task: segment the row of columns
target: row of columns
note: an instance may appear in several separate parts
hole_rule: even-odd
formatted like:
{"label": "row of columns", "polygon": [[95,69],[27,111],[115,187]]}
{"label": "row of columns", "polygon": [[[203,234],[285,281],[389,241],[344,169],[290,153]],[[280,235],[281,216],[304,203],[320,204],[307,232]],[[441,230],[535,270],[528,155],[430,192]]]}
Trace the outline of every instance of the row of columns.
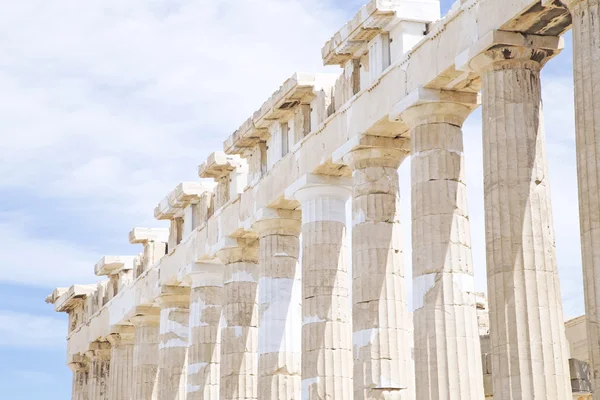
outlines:
{"label": "row of columns", "polygon": [[[161,309],[134,316],[135,338],[125,332],[112,338],[112,357],[102,345],[89,351],[88,363],[74,363],[73,399],[97,399],[116,389],[113,399],[300,399],[482,399],[483,391],[465,181],[462,124],[478,101],[470,93],[431,93],[411,99],[397,110],[410,129],[412,158],[414,319],[414,373],[399,216],[400,188],[397,169],[409,153],[397,140],[380,138],[376,145],[355,146],[342,157],[352,171],[352,180],[308,176],[293,192],[303,211],[266,210],[253,226],[259,240],[239,240],[237,246],[223,249],[218,255],[223,265],[206,263],[191,274],[189,293],[167,294],[159,301]],[[571,399],[568,359],[557,270],[541,102],[540,70],[557,49],[536,46],[504,43],[479,53],[468,65],[479,73],[482,84],[484,181],[487,263],[494,398],[502,399]],[[574,21],[578,161],[586,302],[589,338],[599,338],[600,264],[596,249],[600,249],[600,164],[596,150],[600,128],[594,121],[600,91],[584,77],[600,69],[600,49],[589,44],[599,40],[597,0],[571,1]],[[345,201],[352,196],[352,309],[345,246]],[[600,356],[598,342],[590,339],[592,377],[598,387]],[[109,371],[122,371],[107,385]],[[302,270],[298,265],[302,232]]]}

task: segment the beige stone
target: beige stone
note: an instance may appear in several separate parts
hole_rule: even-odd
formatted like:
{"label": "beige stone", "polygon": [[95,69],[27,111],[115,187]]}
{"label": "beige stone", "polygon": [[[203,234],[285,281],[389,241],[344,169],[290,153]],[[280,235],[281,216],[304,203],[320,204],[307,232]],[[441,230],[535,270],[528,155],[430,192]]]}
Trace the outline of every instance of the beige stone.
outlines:
{"label": "beige stone", "polygon": [[[486,240],[491,343],[494,398],[540,398],[567,399],[571,397],[568,363],[568,349],[565,335],[555,250],[554,235],[541,102],[540,70],[544,63],[561,48],[560,43],[549,38],[532,37],[520,46],[521,36],[503,35],[499,38],[506,41],[491,44],[491,50],[485,50],[490,44],[486,42],[482,52],[468,64],[478,70],[482,77],[483,120],[484,184],[486,219]],[[539,42],[545,46],[536,47]]]}
{"label": "beige stone", "polygon": [[158,387],[158,398],[162,400],[186,400],[186,395],[188,348],[190,293],[190,288],[168,286],[161,289],[162,293],[158,299],[158,303],[160,307],[160,329]]}
{"label": "beige stone", "polygon": [[[191,182],[175,189],[159,206],[157,217],[171,221],[171,229],[134,229],[129,239],[144,246],[142,257],[134,257],[132,281],[111,270],[113,263],[105,262],[98,271],[110,280],[93,285],[58,289],[48,298],[58,311],[69,312],[67,362],[74,366],[75,399],[82,390],[89,353],[93,344],[113,337],[115,327],[134,323],[136,330],[133,379],[134,399],[158,398],[159,323],[143,324],[139,310],[156,306],[165,286],[192,286],[187,277],[199,263],[212,266],[199,274],[195,305],[203,310],[195,322],[190,318],[188,374],[188,398],[235,397],[297,399],[301,397],[300,360],[341,345],[346,322],[323,323],[306,324],[317,332],[300,341],[302,296],[298,262],[299,202],[285,195],[288,188],[308,174],[347,178],[354,172],[354,266],[354,309],[355,391],[357,398],[415,398],[412,358],[412,317],[406,310],[397,208],[399,186],[396,167],[410,150],[413,132],[398,112],[397,104],[411,102],[423,87],[440,95],[438,101],[449,102],[448,96],[472,97],[481,87],[481,66],[498,59],[498,54],[485,51],[498,44],[529,50],[505,53],[518,58],[534,48],[533,61],[555,54],[561,42],[558,36],[569,30],[573,20],[568,10],[556,0],[457,0],[445,17],[440,20],[438,0],[371,0],[328,41],[322,53],[325,64],[341,66],[341,74],[314,75],[297,73],[283,83],[224,143],[224,153],[216,151],[200,169],[201,176],[218,181],[202,194],[190,199],[193,188],[206,182]],[[520,297],[504,296],[505,283],[494,280],[491,327],[504,326],[512,339],[519,333],[515,365],[535,368],[535,385],[561,385],[564,362],[556,282],[552,271],[527,279],[527,288],[540,281],[548,291],[516,290]],[[253,308],[252,285],[233,280],[229,289],[223,289],[223,276],[250,266],[228,266],[218,256],[232,242],[254,242],[258,235],[252,224],[269,218],[269,212],[293,223],[279,225],[281,231],[261,241],[262,264],[259,287],[267,288],[244,338],[238,340],[235,319],[248,324],[248,308]],[[340,235],[340,225],[316,223],[309,228],[318,240],[310,252],[321,252],[324,260],[335,260],[335,250],[319,241]],[[538,123],[534,102],[515,102],[516,111],[527,111],[503,132],[531,132],[524,128]],[[322,283],[306,277],[304,286],[321,290],[319,296],[343,299],[343,288],[318,271]],[[524,324],[523,312],[540,312],[543,330]],[[335,374],[326,380],[325,396],[345,393],[332,383],[345,381]],[[328,304],[306,298],[304,311],[329,317],[320,306]],[[485,353],[485,388],[491,387],[492,358],[491,353]],[[498,310],[503,300],[515,318],[498,322]],[[252,342],[255,316],[264,318],[258,342]],[[285,279],[292,289],[287,300],[273,280]],[[307,382],[309,396],[319,396],[321,383]],[[547,292],[558,306],[549,307],[538,294]],[[445,164],[443,174],[456,174],[455,162]],[[515,378],[510,382],[520,386],[521,371],[512,367]],[[516,389],[506,397],[532,398]],[[337,372],[342,366],[324,359],[317,366],[332,365]],[[553,398],[554,393],[537,390],[540,398]],[[545,246],[551,242],[546,234],[526,236],[544,239]],[[546,346],[550,334],[557,339],[553,348]],[[584,22],[578,39],[591,31]],[[503,144],[498,155],[513,156]],[[301,354],[302,347],[318,349],[312,354]],[[547,255],[536,251],[536,266]],[[286,304],[286,310],[275,312],[274,304]],[[498,378],[507,372],[501,368],[492,368]],[[531,346],[539,337],[543,352]],[[330,369],[318,370],[317,376],[328,376]],[[585,284],[594,285],[595,278],[588,274]],[[330,338],[321,348],[317,338]],[[546,232],[537,220],[530,225]],[[495,342],[492,353],[506,344]],[[483,137],[511,141],[486,133]],[[446,131],[452,136],[457,130],[449,126]],[[498,207],[512,204],[509,200],[499,202]],[[522,91],[496,91],[513,95]],[[510,72],[501,72],[511,79],[516,77]],[[545,185],[538,190],[547,197]],[[502,63],[509,69],[514,60]],[[515,279],[518,289],[526,285]],[[593,71],[594,64],[580,71]],[[510,170],[495,168],[497,174]]]}
{"label": "beige stone", "polygon": [[478,96],[472,93],[447,92],[419,89],[394,109],[410,128],[412,157],[412,248],[414,325],[416,386],[416,396],[418,400],[451,399],[480,399],[484,396],[479,337],[475,298],[463,151],[462,124],[473,109],[479,105]]}
{"label": "beige stone", "polygon": [[85,356],[77,355],[74,361],[69,364],[69,368],[73,371],[72,398],[74,400],[89,400],[88,391],[89,367],[89,360],[86,359]]}
{"label": "beige stone", "polygon": [[158,400],[158,380],[160,313],[159,309],[150,307],[139,308],[135,316],[129,320],[135,327],[135,339],[133,361],[133,400]]}
{"label": "beige stone", "polygon": [[243,400],[258,399],[258,300],[257,296],[259,269],[258,262],[259,245],[256,239],[241,239],[233,241],[230,246],[222,249],[217,254],[224,265],[224,296],[223,313],[224,325],[221,332],[221,377],[220,400]]}
{"label": "beige stone", "polygon": [[258,371],[258,392],[260,400],[297,399],[301,397],[301,350],[302,306],[300,272],[298,260],[299,255],[300,213],[293,211],[275,210],[271,209],[262,211],[259,219],[252,226],[258,232],[260,241],[259,302]]}
{"label": "beige stone", "polygon": [[351,194],[351,180],[346,178],[335,178],[311,175],[307,175],[290,188],[290,192],[300,202],[302,211],[302,302],[303,321],[302,326],[302,398],[313,400],[326,399],[339,400],[352,398],[352,340],[350,296],[350,279],[348,275],[346,237],[346,203]]}
{"label": "beige stone", "polygon": [[108,399],[113,400],[131,400],[133,397],[133,384],[134,356],[135,330],[133,326],[119,326],[114,328],[114,332],[106,338],[111,343],[110,370],[110,378],[108,388]]}
{"label": "beige stone", "polygon": [[[600,118],[598,107],[600,96],[597,83],[594,79],[600,70],[600,50],[597,45],[600,40],[600,29],[598,29],[598,21],[600,17],[600,6],[598,0],[561,0],[568,6],[573,18],[573,42],[575,93],[576,135],[580,222],[583,266],[585,305],[589,338],[600,338],[600,256],[597,250],[600,246],[600,155],[597,150],[600,143],[600,127],[596,121]],[[588,340],[590,374],[592,381],[594,400],[600,399],[600,342],[596,340]]]}
{"label": "beige stone", "polygon": [[353,311],[354,399],[414,399],[414,380],[411,359],[410,327],[402,255],[401,228],[399,218],[400,190],[397,168],[408,155],[402,140],[380,139],[380,142],[387,142],[387,147],[363,145],[355,146],[343,157],[353,171],[352,216],[353,220],[352,243],[353,287]]}
{"label": "beige stone", "polygon": [[86,354],[86,356],[89,361],[88,384],[88,400],[109,400],[110,358],[111,351],[109,342],[95,342],[90,346],[90,350]]}
{"label": "beige stone", "polygon": [[221,331],[221,327],[223,296],[223,266],[219,264],[203,263],[195,263],[188,269],[185,280],[191,286],[189,320],[187,380],[187,400],[218,400],[220,388]]}

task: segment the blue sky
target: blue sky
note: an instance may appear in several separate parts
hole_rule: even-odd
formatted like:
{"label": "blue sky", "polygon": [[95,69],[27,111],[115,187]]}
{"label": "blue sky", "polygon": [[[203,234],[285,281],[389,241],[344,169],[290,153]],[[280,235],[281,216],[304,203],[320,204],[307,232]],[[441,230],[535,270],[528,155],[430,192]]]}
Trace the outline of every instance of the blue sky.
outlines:
{"label": "blue sky", "polygon": [[[197,179],[196,167],[212,151],[220,149],[223,141],[294,71],[323,71],[319,50],[326,39],[357,11],[364,0],[234,0],[222,3],[203,1],[92,0],[85,2],[29,0],[5,4],[0,20],[0,48],[0,119],[4,133],[0,146],[4,162],[0,164],[0,240],[3,244],[0,256],[0,389],[4,397],[16,400],[63,400],[69,398],[72,375],[65,365],[66,318],[44,303],[45,296],[56,286],[96,282],[92,267],[103,254],[135,254],[142,249],[127,243],[127,232],[135,226],[161,226],[152,217],[153,206],[179,182]],[[583,313],[574,142],[570,34],[565,51],[544,69],[544,98],[558,255],[566,315],[575,316]],[[481,113],[475,112],[464,127],[474,256],[478,289],[485,289],[485,267],[481,157]],[[410,266],[410,198],[404,197],[403,217],[405,223],[406,265]],[[409,194],[409,164],[400,168],[405,194]],[[451,2],[442,0],[442,8],[445,13]]]}

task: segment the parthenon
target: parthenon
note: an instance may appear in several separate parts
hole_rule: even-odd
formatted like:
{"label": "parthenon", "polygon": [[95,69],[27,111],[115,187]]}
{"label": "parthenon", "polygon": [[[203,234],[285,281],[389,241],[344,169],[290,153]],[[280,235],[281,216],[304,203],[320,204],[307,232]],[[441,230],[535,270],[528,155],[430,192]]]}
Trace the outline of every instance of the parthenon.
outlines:
{"label": "parthenon", "polygon": [[[97,284],[57,288],[46,300],[69,315],[66,362],[73,373],[72,399],[83,400],[277,400],[345,400],[600,399],[600,32],[600,0],[457,0],[447,15],[441,17],[439,0],[371,0],[322,47],[323,64],[341,67],[341,74],[294,74],[198,167],[198,181],[180,183],[154,208],[155,219],[169,222],[170,228],[133,228],[128,242],[139,245],[140,255],[105,256],[95,265],[94,273],[106,279]],[[540,70],[563,49],[563,33],[573,31],[578,184],[586,316],[564,322],[557,267],[541,98]],[[463,122],[477,107],[482,107],[482,141],[485,207],[487,297],[475,290],[464,167]],[[412,192],[412,311],[408,306],[399,210],[402,191]],[[411,159],[411,183],[399,180],[398,167]]]}

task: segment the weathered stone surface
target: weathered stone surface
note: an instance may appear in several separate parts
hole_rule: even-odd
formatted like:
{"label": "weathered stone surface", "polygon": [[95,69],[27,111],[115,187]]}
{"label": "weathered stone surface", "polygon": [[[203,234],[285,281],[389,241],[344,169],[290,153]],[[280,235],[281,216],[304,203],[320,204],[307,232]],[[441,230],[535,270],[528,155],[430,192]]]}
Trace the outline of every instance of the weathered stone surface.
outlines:
{"label": "weathered stone surface", "polygon": [[235,246],[225,248],[217,253],[219,258],[224,264],[224,297],[223,314],[224,324],[221,334],[222,353],[221,358],[221,380],[220,395],[222,400],[243,400],[258,399],[258,308],[257,295],[259,271],[258,260],[258,242],[254,239],[245,240],[241,239],[234,242]]}
{"label": "weathered stone surface", "polygon": [[541,103],[540,70],[551,50],[498,45],[493,49],[485,52],[478,62],[483,83],[483,137],[487,261],[494,398],[545,398],[566,399],[571,397],[568,366],[568,349],[565,336],[560,291],[556,261],[553,225]]}
{"label": "weathered stone surface", "polygon": [[[598,122],[600,118],[600,83],[597,78],[600,71],[600,49],[598,45],[600,38],[599,20],[600,16],[600,6],[598,0],[563,0],[569,7],[573,20],[573,61],[575,85],[576,138],[580,221],[583,267],[585,303],[587,320],[588,338],[600,338],[600,255],[597,250],[600,246],[600,150],[600,126]],[[592,381],[594,399],[600,399],[600,340],[588,340],[590,373]]]}
{"label": "weathered stone surface", "polygon": [[158,400],[158,374],[159,352],[160,330],[159,326],[160,320],[159,309],[147,307],[138,312],[130,321],[135,327],[135,339],[133,361],[133,400]]}
{"label": "weathered stone surface", "polygon": [[302,332],[302,398],[314,400],[323,399],[339,400],[352,398],[352,339],[350,299],[350,280],[347,267],[346,226],[346,203],[351,194],[351,181],[346,178],[327,178],[310,175],[302,179],[292,188],[293,196],[300,202],[302,210],[302,290],[303,296],[302,311],[303,315]]}
{"label": "weathered stone surface", "polygon": [[218,264],[200,263],[194,265],[186,278],[189,282],[191,287],[189,317],[189,339],[187,374],[187,400],[218,400],[220,388],[221,335],[222,321],[223,287],[223,266]]}
{"label": "weathered stone surface", "polygon": [[107,337],[111,345],[110,368],[110,378],[108,388],[108,399],[113,400],[131,400],[133,397],[133,391],[134,381],[133,376],[135,331],[133,326],[119,326],[114,329],[114,333]]}
{"label": "weathered stone surface", "polygon": [[345,159],[353,170],[352,216],[353,220],[352,236],[353,296],[354,399],[409,399],[414,397],[414,381],[412,364],[409,322],[402,255],[401,232],[399,217],[400,192],[398,174],[398,168],[407,155],[404,150],[396,148],[364,147],[350,150]]}
{"label": "weathered stone surface", "polygon": [[413,294],[415,349],[416,397],[423,400],[448,399],[481,399],[484,395],[479,336],[475,300],[474,283],[463,154],[462,123],[478,104],[477,95],[470,93],[425,93],[419,90],[412,103],[405,105],[403,110],[398,110],[401,117],[411,129],[412,171],[412,218]]}
{"label": "weathered stone surface", "polygon": [[109,400],[110,359],[111,350],[109,342],[96,342],[91,345],[91,349],[86,354],[86,356],[89,361],[88,384],[88,400]]}
{"label": "weathered stone surface", "polygon": [[190,288],[169,286],[162,289],[162,293],[158,300],[160,307],[160,330],[158,388],[158,397],[162,400],[186,400],[186,394],[188,349],[190,292]]}
{"label": "weathered stone surface", "polygon": [[[88,398],[91,361],[86,356],[95,343],[114,339],[114,327],[135,324],[136,336],[133,352],[133,399],[158,399],[159,381],[165,397],[181,396],[184,350],[163,351],[177,329],[165,310],[160,328],[155,307],[164,287],[191,286],[189,332],[187,398],[301,399],[301,373],[308,398],[347,398],[347,368],[352,367],[355,399],[413,399],[412,318],[406,307],[398,214],[399,185],[397,167],[412,148],[415,162],[415,193],[427,194],[415,206],[415,266],[416,278],[433,276],[434,289],[417,296],[416,320],[431,326],[437,341],[422,344],[423,324],[417,323],[417,366],[424,348],[432,374],[419,383],[418,396],[452,397],[460,383],[461,397],[468,398],[481,383],[467,378],[460,361],[471,360],[478,329],[467,310],[473,296],[459,276],[470,282],[468,226],[458,139],[462,117],[439,116],[429,105],[421,108],[427,121],[419,127],[403,117],[397,106],[414,101],[414,94],[446,104],[473,98],[483,84],[486,95],[486,181],[495,176],[501,184],[487,185],[490,275],[492,344],[483,359],[485,395],[491,393],[492,371],[499,398],[564,398],[567,393],[566,356],[554,259],[546,174],[537,128],[539,95],[529,97],[531,86],[539,86],[537,73],[541,64],[560,50],[560,35],[570,28],[571,16],[559,0],[461,0],[440,20],[438,0],[372,0],[325,45],[324,62],[342,66],[341,75],[294,74],[224,143],[225,153],[215,152],[200,169],[201,176],[217,180],[205,193],[192,191],[205,184],[196,182],[176,188],[157,208],[157,218],[171,220],[171,229],[134,229],[130,242],[144,244],[142,257],[133,257],[133,272],[113,273],[114,263],[104,262],[97,271],[110,279],[97,285],[56,290],[48,299],[60,311],[69,312],[68,361],[74,367],[74,398]],[[566,1],[575,18],[576,67],[586,87],[578,89],[578,135],[586,135],[584,150],[578,143],[582,208],[586,213],[583,230],[588,309],[594,311],[594,254],[594,152],[588,149],[594,142],[593,110],[597,0]],[[299,201],[286,196],[287,189],[308,174],[353,178],[353,363],[343,361],[347,354],[343,256],[339,241],[343,234],[342,213],[336,221],[309,221],[313,212],[304,217],[306,266],[301,282],[299,263]],[[245,257],[241,262],[223,252],[231,241],[252,244],[259,238],[261,266]],[[129,349],[114,347],[111,356],[112,369],[126,367]],[[301,207],[316,210],[333,209],[327,201]],[[201,263],[209,268],[190,278]],[[479,333],[486,332],[486,323],[479,323]],[[539,184],[530,178],[543,172]],[[432,322],[422,314],[432,311]],[[599,347],[590,339],[590,351]],[[453,223],[439,223],[442,216]],[[159,380],[158,365],[165,376]]]}
{"label": "weathered stone surface", "polygon": [[258,233],[260,241],[259,304],[258,369],[258,389],[260,400],[296,399],[301,397],[301,352],[302,310],[300,268],[298,260],[299,254],[300,214],[295,212],[276,210],[265,210],[261,218],[252,225]]}

